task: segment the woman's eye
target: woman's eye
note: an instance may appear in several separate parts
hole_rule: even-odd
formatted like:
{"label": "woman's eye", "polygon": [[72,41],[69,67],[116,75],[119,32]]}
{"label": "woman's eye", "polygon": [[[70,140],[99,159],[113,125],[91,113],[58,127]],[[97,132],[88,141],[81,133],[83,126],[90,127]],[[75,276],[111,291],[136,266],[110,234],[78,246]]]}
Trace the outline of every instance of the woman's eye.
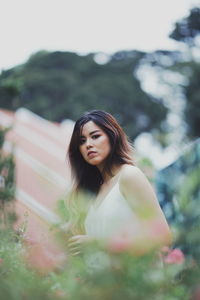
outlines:
{"label": "woman's eye", "polygon": [[[84,139],[80,139],[79,142],[80,145],[84,144],[86,140]],[[92,139],[97,139],[100,135],[94,135],[93,134]]]}
{"label": "woman's eye", "polygon": [[80,140],[79,143],[80,145],[84,144],[85,140]]}
{"label": "woman's eye", "polygon": [[96,139],[101,135],[95,135],[93,136],[91,137],[95,139]]}

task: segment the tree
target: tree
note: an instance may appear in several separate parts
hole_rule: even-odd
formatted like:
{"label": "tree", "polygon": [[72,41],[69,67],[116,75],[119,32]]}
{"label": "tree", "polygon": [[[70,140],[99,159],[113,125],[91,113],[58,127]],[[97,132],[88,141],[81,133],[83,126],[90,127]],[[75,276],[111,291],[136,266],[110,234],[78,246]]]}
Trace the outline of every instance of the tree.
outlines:
{"label": "tree", "polygon": [[15,170],[14,159],[12,154],[8,154],[6,155],[3,150],[3,146],[6,132],[8,131],[8,129],[2,128],[0,128],[0,226],[4,228],[8,225],[12,224],[12,223],[16,218],[16,216],[10,204],[13,202],[15,194]]}
{"label": "tree", "polygon": [[0,94],[0,102],[3,107],[14,109],[23,106],[45,118],[50,120],[59,122],[67,118],[75,120],[85,111],[96,109],[102,109],[112,113],[116,117],[127,132],[132,140],[143,131],[149,131],[155,128],[162,130],[161,123],[166,117],[167,109],[159,100],[150,96],[141,89],[140,82],[136,77],[134,73],[140,60],[145,54],[137,51],[123,51],[113,54],[105,65],[100,65],[95,62],[95,54],[89,54],[83,57],[73,53],[56,51],[56,52],[41,51],[32,55],[24,65],[18,66],[10,70],[3,71],[0,77],[0,84],[4,89],[8,85],[17,91],[17,96],[9,93],[5,101],[4,96]]}
{"label": "tree", "polygon": [[187,124],[189,125],[187,129],[188,135],[192,138],[196,138],[200,136],[200,64],[196,63],[191,63],[190,66],[190,70],[189,83],[185,88],[185,94],[187,99],[188,99],[184,114],[185,119]]}
{"label": "tree", "polygon": [[175,40],[184,42],[190,50],[190,57],[191,61],[187,62],[182,61],[177,64],[176,69],[177,69],[188,78],[188,83],[184,86],[184,91],[186,99],[186,105],[184,113],[184,118],[186,122],[187,126],[187,133],[190,138],[196,138],[200,136],[200,105],[199,107],[200,99],[200,65],[195,59],[192,53],[192,48],[196,48],[199,52],[196,42],[196,37],[200,36],[200,8],[196,7],[191,10],[189,16],[181,20],[175,24],[175,28],[169,36]]}
{"label": "tree", "polygon": [[171,38],[176,40],[177,41],[181,41],[189,45],[190,46],[194,46],[195,44],[195,37],[197,37],[200,33],[200,8],[196,7],[194,8],[192,8],[188,17],[184,18],[178,22],[176,22],[174,30],[173,30],[169,36]]}

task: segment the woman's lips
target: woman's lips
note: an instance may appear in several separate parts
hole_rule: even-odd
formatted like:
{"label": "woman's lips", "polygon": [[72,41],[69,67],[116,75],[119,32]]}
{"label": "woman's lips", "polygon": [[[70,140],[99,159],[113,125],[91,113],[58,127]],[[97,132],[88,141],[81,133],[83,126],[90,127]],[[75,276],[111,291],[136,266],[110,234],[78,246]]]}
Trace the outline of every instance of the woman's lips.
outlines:
{"label": "woman's lips", "polygon": [[96,152],[90,152],[88,155],[88,157],[92,158],[94,156],[98,153]]}

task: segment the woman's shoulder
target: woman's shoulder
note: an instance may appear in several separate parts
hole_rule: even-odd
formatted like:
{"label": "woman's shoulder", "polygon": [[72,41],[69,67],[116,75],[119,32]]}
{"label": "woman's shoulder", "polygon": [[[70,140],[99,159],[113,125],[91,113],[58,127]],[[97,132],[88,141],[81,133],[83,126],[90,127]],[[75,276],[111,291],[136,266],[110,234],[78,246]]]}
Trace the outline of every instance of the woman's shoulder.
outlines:
{"label": "woman's shoulder", "polygon": [[142,172],[140,168],[134,165],[124,164],[121,170],[121,172],[120,179],[123,180],[127,178],[128,179],[130,177],[135,176],[140,173]]}
{"label": "woman's shoulder", "polygon": [[134,165],[129,165],[127,164],[123,166],[120,176],[120,185],[126,187],[126,186],[131,184],[132,185],[137,184],[139,182],[146,180],[146,176],[145,175],[140,168]]}

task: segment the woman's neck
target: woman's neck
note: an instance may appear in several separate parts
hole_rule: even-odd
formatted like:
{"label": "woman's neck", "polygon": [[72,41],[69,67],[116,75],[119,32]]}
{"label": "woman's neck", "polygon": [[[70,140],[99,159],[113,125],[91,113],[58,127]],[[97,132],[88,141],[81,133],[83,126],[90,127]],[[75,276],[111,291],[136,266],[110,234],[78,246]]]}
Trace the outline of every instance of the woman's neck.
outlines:
{"label": "woman's neck", "polygon": [[[123,166],[124,165],[119,165],[121,166],[113,166],[111,172],[113,175],[114,176],[110,176],[110,175],[106,173],[107,174],[102,174],[103,179],[103,182],[106,184],[110,182],[110,180],[118,174]],[[101,170],[99,171],[102,173]]]}

